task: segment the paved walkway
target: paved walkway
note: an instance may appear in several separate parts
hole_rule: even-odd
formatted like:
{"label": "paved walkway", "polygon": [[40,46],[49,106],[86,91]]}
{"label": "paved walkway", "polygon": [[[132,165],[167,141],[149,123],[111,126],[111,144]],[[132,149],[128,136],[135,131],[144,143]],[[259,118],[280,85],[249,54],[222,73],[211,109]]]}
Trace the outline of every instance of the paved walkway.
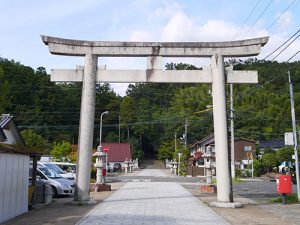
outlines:
{"label": "paved walkway", "polygon": [[[122,224],[133,225],[145,225],[149,224],[154,225],[167,225],[172,224],[181,225],[200,225],[198,224],[212,225],[219,224],[217,225],[228,224],[225,220],[208,207],[180,185],[176,183],[166,182],[143,182],[131,182],[127,183],[98,206],[77,224],[84,225],[99,225],[103,224],[108,225],[118,225]],[[145,170],[138,176],[149,176],[150,173],[153,176],[165,176],[165,174],[159,170]]]}

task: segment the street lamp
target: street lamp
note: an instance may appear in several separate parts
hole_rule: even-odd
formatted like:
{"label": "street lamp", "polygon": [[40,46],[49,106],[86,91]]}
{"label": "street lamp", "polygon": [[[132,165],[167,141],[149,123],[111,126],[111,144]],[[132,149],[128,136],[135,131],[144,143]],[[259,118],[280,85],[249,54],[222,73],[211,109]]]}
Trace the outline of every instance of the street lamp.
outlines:
{"label": "street lamp", "polygon": [[105,180],[103,176],[103,168],[105,164],[106,167],[106,163],[104,164],[104,161],[106,157],[106,155],[103,151],[101,142],[102,140],[102,118],[104,114],[108,114],[108,111],[106,111],[102,113],[100,117],[100,136],[99,145],[95,154],[93,155],[96,156],[96,163],[93,165],[96,167],[97,171],[96,176],[96,180],[95,191],[98,190],[98,186],[97,185],[106,183],[105,182]]}
{"label": "street lamp", "polygon": [[101,149],[102,152],[102,143],[101,145],[102,141],[102,118],[104,114],[108,114],[110,112],[106,111],[102,113],[100,117],[100,136],[99,145]]}
{"label": "street lamp", "polygon": [[178,162],[179,160],[178,165],[178,176],[180,176],[180,162],[181,164],[180,160],[182,155],[182,153],[178,153],[178,158],[179,158]]}

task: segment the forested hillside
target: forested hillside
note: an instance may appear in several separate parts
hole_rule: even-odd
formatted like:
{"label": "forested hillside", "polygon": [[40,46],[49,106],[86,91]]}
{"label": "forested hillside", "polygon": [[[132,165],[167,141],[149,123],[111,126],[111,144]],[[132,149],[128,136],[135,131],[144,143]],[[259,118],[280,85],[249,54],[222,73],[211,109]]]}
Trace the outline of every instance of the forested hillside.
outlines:
{"label": "forested hillside", "polygon": [[[97,84],[95,129],[94,136],[94,146],[98,146],[99,136],[99,126],[100,114],[107,110],[110,114],[103,116],[103,137],[104,141],[119,142],[119,123],[121,130],[120,141],[133,143],[135,156],[142,157],[143,154],[147,157],[154,156],[159,146],[168,141],[173,140],[176,132],[179,141],[184,133],[186,121],[188,126],[187,144],[191,144],[196,141],[213,132],[212,112],[206,108],[212,104],[211,85],[205,84],[142,84],[130,85],[127,91],[127,96],[121,97],[111,90],[109,84]],[[12,60],[0,58],[0,113],[9,113],[13,116],[20,130],[31,129],[36,133],[42,135],[48,143],[65,140],[75,144],[77,140],[80,110],[81,83],[64,83],[56,84],[50,81],[50,77],[44,68],[40,67],[35,70]],[[229,61],[235,70],[259,70],[259,83],[248,85],[234,85],[235,130],[237,136],[257,140],[277,139],[283,137],[283,133],[291,130],[291,118],[287,71],[290,71],[295,87],[295,100],[296,118],[300,113],[300,62],[282,63],[267,61],[259,61],[255,59],[249,59],[245,61]],[[185,69],[202,69],[186,64],[175,64],[171,63],[166,65],[166,69],[174,70]]]}

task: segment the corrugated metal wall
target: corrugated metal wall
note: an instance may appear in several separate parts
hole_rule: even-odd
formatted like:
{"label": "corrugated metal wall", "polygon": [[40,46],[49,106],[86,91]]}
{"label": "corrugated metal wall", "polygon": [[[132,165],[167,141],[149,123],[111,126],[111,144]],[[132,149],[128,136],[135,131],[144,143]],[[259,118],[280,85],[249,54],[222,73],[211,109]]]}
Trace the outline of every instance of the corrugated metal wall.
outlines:
{"label": "corrugated metal wall", "polygon": [[29,156],[16,154],[0,153],[0,223],[10,219],[16,216],[28,212],[28,195],[29,161],[30,160]]}

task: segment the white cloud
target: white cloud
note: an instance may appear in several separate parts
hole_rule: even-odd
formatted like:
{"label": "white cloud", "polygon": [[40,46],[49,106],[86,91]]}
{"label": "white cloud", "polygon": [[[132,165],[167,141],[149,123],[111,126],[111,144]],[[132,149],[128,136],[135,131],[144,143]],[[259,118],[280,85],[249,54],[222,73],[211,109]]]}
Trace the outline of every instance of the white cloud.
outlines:
{"label": "white cloud", "polygon": [[278,23],[279,28],[281,31],[286,29],[290,27],[292,25],[293,21],[293,16],[292,12],[288,11],[286,12],[285,13],[281,15],[277,15],[277,18],[279,18]]}
{"label": "white cloud", "polygon": [[155,37],[154,33],[151,32],[146,30],[135,30],[137,31],[132,31],[131,35],[130,36],[130,41],[156,41],[156,37]]}
{"label": "white cloud", "polygon": [[168,17],[166,18],[172,17],[172,16],[177,14],[177,13],[182,11],[183,7],[182,5],[176,2],[174,2],[166,1],[168,2],[164,2],[164,7],[160,7],[156,9],[154,13],[154,17],[159,17],[163,18]]}

